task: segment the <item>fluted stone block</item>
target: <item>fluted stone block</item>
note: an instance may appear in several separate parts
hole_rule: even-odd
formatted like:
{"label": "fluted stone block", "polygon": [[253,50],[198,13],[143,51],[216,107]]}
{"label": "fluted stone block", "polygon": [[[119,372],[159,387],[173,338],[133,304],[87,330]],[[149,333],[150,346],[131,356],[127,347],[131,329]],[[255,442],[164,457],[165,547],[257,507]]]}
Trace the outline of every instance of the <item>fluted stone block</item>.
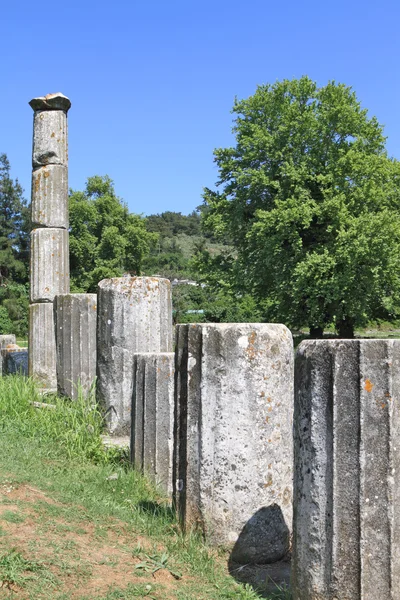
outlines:
{"label": "fluted stone block", "polygon": [[4,350],[6,349],[8,345],[16,345],[16,338],[14,334],[2,334],[4,335],[0,335],[0,376],[4,373],[5,375],[5,354]]}
{"label": "fluted stone block", "polygon": [[131,426],[131,405],[133,389],[133,374],[134,354],[144,352],[172,352],[172,314],[170,282],[166,279],[145,277],[103,279],[99,284],[98,291],[97,367],[98,384],[97,389],[99,402],[106,408],[107,425],[110,432],[116,435],[129,435]]}
{"label": "fluted stone block", "polygon": [[293,352],[292,336],[284,325],[256,324],[194,324],[177,326],[176,361],[176,431],[174,455],[174,498],[181,520],[186,527],[201,525],[207,539],[213,544],[233,547],[231,557],[233,561],[243,563],[268,563],[281,559],[289,549],[292,514],[292,474]]}
{"label": "fluted stone block", "polygon": [[95,380],[96,374],[96,350],[97,294],[67,294],[55,296],[54,303],[57,359],[57,381],[59,393],[73,399],[77,399],[80,387],[84,395],[88,394]]}
{"label": "fluted stone block", "polygon": [[57,389],[56,364],[56,349],[53,307],[53,303],[36,303],[29,306],[29,342],[28,346],[29,354],[28,368],[30,376],[34,378],[42,389],[55,392]]}
{"label": "fluted stone block", "polygon": [[34,170],[43,166],[55,164],[67,166],[68,160],[67,131],[67,115],[65,111],[61,110],[39,110],[34,112],[34,124],[33,147],[32,162]]}
{"label": "fluted stone block", "polygon": [[294,600],[397,600],[400,596],[400,470],[400,340],[322,340],[302,342],[297,351],[295,377],[295,401],[294,558],[292,576]]}
{"label": "fluted stone block", "polygon": [[49,228],[34,229],[31,233],[31,266],[30,299],[31,303],[42,302],[52,302],[56,294],[64,294],[69,293],[70,278],[69,277],[69,246],[68,231],[64,229]]}
{"label": "fluted stone block", "polygon": [[34,227],[43,227],[68,228],[68,172],[66,167],[62,165],[49,165],[36,169],[32,174],[32,200],[31,204],[32,216],[32,223]]}
{"label": "fluted stone block", "polygon": [[173,425],[174,411],[174,353],[134,354],[132,413],[131,444],[131,459],[136,468],[146,473],[168,495],[172,494]]}

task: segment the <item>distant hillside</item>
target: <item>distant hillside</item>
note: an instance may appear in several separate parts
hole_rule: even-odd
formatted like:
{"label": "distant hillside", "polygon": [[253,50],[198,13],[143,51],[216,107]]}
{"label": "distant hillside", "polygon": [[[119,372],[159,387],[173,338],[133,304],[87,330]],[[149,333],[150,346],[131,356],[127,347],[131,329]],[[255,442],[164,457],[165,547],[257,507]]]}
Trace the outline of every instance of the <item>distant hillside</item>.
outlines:
{"label": "distant hillside", "polygon": [[179,212],[169,211],[146,217],[146,227],[148,231],[159,234],[158,240],[151,249],[150,255],[144,262],[143,271],[145,275],[158,275],[171,279],[196,279],[196,274],[191,264],[191,260],[195,253],[207,249],[212,254],[218,254],[227,247],[202,234],[201,227],[201,214],[195,211],[188,215],[183,215]]}

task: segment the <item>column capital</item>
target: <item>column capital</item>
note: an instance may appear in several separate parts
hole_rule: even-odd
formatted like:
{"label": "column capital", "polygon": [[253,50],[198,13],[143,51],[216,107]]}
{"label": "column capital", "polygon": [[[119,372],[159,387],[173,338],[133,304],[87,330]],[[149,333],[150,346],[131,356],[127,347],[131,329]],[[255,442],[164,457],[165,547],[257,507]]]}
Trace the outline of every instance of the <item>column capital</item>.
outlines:
{"label": "column capital", "polygon": [[29,104],[35,112],[38,111],[49,111],[62,110],[67,112],[71,106],[71,102],[68,97],[59,92],[55,93],[49,94],[48,95],[34,98],[29,102]]}

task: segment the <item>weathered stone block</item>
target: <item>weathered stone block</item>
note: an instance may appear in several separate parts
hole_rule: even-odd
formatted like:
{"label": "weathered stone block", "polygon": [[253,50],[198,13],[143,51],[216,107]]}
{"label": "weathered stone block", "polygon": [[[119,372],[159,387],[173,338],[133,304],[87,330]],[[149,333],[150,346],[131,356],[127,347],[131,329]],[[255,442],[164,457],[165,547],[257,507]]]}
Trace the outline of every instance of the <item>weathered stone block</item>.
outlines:
{"label": "weathered stone block", "polygon": [[155,354],[147,353],[134,355],[134,378],[133,383],[131,443],[131,459],[136,468],[144,472],[151,477],[154,482],[159,485],[168,496],[172,494],[173,425],[174,411],[174,353],[161,353]]}
{"label": "weathered stone block", "polygon": [[57,378],[58,390],[61,394],[77,400],[80,385],[83,393],[87,395],[96,378],[96,341],[97,309],[97,294],[67,294],[65,295],[56,295],[54,301],[57,360]]}
{"label": "weathered stone block", "polygon": [[67,115],[65,111],[61,110],[40,110],[34,112],[34,122],[33,145],[32,163],[34,169],[44,166],[54,164],[67,166],[68,161],[67,130]]}
{"label": "weathered stone block", "polygon": [[15,345],[16,343],[16,336],[13,334],[2,334],[4,335],[0,335],[0,348],[5,348],[10,344]]}
{"label": "weathered stone block", "polygon": [[172,321],[171,288],[169,280],[146,277],[105,279],[99,283],[98,292],[97,366],[97,386],[98,398],[107,411],[106,416],[109,431],[116,435],[129,435],[131,426],[130,414],[133,389],[133,357],[135,353],[148,352],[172,352]]}
{"label": "weathered stone block", "polygon": [[68,231],[64,229],[49,228],[34,229],[31,233],[31,251],[30,270],[31,274],[30,289],[30,301],[33,303],[45,301],[52,302],[56,294],[64,294],[69,293],[69,248]]}
{"label": "weathered stone block", "polygon": [[9,345],[16,345],[16,338],[14,334],[2,334],[4,335],[0,335],[0,376],[4,373],[5,375],[5,354],[3,350]]}
{"label": "weathered stone block", "polygon": [[20,374],[28,377],[28,348],[17,348],[9,348],[4,350],[5,356],[5,373],[10,375],[11,374]]}
{"label": "weathered stone block", "polygon": [[232,560],[243,563],[267,563],[281,559],[289,549],[292,514],[292,474],[293,352],[292,336],[284,325],[256,324],[197,324],[177,326],[176,361],[176,425],[174,477],[174,499],[184,526],[201,525],[208,540],[213,544],[233,546]]}
{"label": "weathered stone block", "polygon": [[68,228],[68,172],[66,167],[62,165],[48,165],[33,171],[32,176],[32,198],[31,196],[32,223],[34,227],[43,227]]}
{"label": "weathered stone block", "polygon": [[294,600],[373,600],[378,599],[397,600],[400,596],[400,519],[397,508],[400,502],[400,391],[400,340],[322,340],[302,342],[297,352],[295,375],[295,401],[294,556],[292,576]]}
{"label": "weathered stone block", "polygon": [[34,111],[45,110],[62,110],[67,112],[71,106],[71,102],[68,97],[63,94],[59,92],[51,93],[44,96],[37,97],[32,99],[29,104]]}
{"label": "weathered stone block", "polygon": [[50,391],[57,391],[56,362],[56,351],[53,306],[53,303],[36,303],[29,306],[29,340],[28,347],[29,355],[28,366],[29,376],[33,377],[43,389]]}

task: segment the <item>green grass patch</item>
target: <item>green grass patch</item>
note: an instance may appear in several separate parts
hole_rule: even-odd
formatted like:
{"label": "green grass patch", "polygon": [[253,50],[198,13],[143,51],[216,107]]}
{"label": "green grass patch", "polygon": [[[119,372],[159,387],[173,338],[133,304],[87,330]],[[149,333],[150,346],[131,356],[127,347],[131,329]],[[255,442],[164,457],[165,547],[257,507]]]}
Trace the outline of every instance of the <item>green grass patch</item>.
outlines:
{"label": "green grass patch", "polygon": [[3,512],[0,517],[3,520],[12,523],[21,523],[25,521],[25,517],[21,516],[20,514],[13,511],[8,510]]}
{"label": "green grass patch", "polygon": [[[13,543],[11,531],[1,538],[0,547],[4,561],[4,580],[29,588],[30,598],[57,599],[70,599],[69,591],[63,588],[63,581],[73,580],[78,589],[97,574],[99,568],[110,569],[111,573],[126,569],[126,560],[131,561],[127,573],[140,578],[139,583],[116,583],[101,595],[81,594],[82,600],[124,598],[153,598],[157,600],[226,600],[232,598],[239,600],[272,599],[271,595],[255,591],[250,585],[236,582],[227,572],[228,555],[209,548],[196,532],[183,534],[170,504],[146,478],[104,448],[101,439],[103,428],[102,416],[91,398],[71,402],[55,397],[41,397],[31,380],[15,376],[0,378],[0,482],[18,491],[19,486],[28,485],[40,490],[44,497],[16,501],[18,512],[10,510],[2,513],[4,519],[14,523],[23,518],[28,505],[37,533],[26,548],[33,553],[32,559],[8,546]],[[50,585],[39,590],[37,581],[29,580],[29,576],[49,568],[58,578],[57,595]],[[81,549],[95,546],[113,549],[120,555],[113,555],[107,551],[97,562]],[[54,409],[36,409],[31,403],[45,400],[55,405]],[[157,580],[158,576],[169,577],[168,586]],[[282,600],[287,598],[283,592],[278,597]]]}

